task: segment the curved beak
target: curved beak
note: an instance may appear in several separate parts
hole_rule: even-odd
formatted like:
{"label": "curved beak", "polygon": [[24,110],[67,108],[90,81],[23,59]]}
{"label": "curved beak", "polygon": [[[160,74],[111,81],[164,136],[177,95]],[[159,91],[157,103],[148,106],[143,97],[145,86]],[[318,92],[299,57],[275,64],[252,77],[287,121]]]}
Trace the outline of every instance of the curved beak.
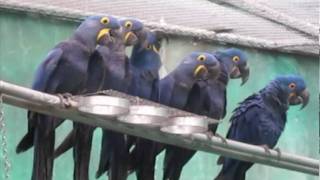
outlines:
{"label": "curved beak", "polygon": [[103,28],[105,29],[101,29],[98,33],[96,41],[99,42],[101,38],[106,36],[107,38],[111,37],[110,33],[111,29],[107,28]]}
{"label": "curved beak", "polygon": [[241,81],[241,86],[242,86],[248,81],[250,73],[250,70],[248,66],[247,65],[243,67],[233,66],[235,67],[233,67],[231,72],[230,74],[230,78],[233,79],[241,78],[242,82]]}
{"label": "curved beak", "polygon": [[124,41],[125,45],[129,46],[132,45],[136,44],[138,42],[138,38],[132,31],[128,31],[130,32],[125,33]]}
{"label": "curved beak", "polygon": [[160,52],[160,48],[159,48],[154,45],[152,45],[152,47],[153,51],[159,54]]}
{"label": "curved beak", "polygon": [[302,105],[300,109],[301,110],[305,108],[305,107],[309,102],[309,97],[310,95],[307,89],[305,89],[305,90],[291,98],[290,97],[290,102],[289,100],[290,105],[297,105],[301,104]]}
{"label": "curved beak", "polygon": [[244,68],[240,68],[241,78],[242,81],[241,86],[242,86],[248,81],[250,73],[250,70],[248,66],[246,65]]}
{"label": "curved beak", "polygon": [[195,69],[193,73],[194,77],[198,78],[202,78],[207,75],[208,71],[208,69],[203,65],[198,65]]}

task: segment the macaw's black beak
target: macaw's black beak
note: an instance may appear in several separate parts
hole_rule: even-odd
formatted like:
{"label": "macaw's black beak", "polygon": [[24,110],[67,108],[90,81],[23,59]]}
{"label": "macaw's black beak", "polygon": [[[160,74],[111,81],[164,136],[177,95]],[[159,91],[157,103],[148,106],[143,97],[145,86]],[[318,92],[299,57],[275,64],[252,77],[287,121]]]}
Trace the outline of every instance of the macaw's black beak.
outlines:
{"label": "macaw's black beak", "polygon": [[206,66],[202,65],[197,65],[193,72],[193,74],[194,78],[199,79],[206,79],[206,78],[208,74],[208,70]]}
{"label": "macaw's black beak", "polygon": [[120,38],[121,34],[121,30],[119,29],[104,29],[100,31],[97,37],[97,44],[102,45],[109,45],[109,43],[115,43],[116,39]]}
{"label": "macaw's black beak", "polygon": [[250,73],[250,70],[248,66],[243,67],[245,68],[240,68],[241,78],[242,81],[241,86],[243,85],[248,81]]}
{"label": "macaw's black beak", "polygon": [[101,30],[100,30],[97,36],[96,42],[97,40],[97,44],[101,45],[105,45],[108,44],[108,43],[111,39],[112,41],[110,33],[111,29],[106,28]]}
{"label": "macaw's black beak", "polygon": [[301,110],[305,108],[305,107],[309,102],[309,97],[310,95],[307,89],[305,89],[305,90],[298,94],[293,95],[289,97],[289,104],[292,105],[300,105],[300,104],[302,105],[300,109]]}
{"label": "macaw's black beak", "polygon": [[234,66],[230,74],[230,78],[233,79],[241,78],[242,81],[241,86],[245,84],[248,80],[249,79],[250,71],[249,67],[247,65],[243,67]]}
{"label": "macaw's black beak", "polygon": [[138,43],[138,38],[136,34],[131,31],[130,31],[124,34],[124,43],[127,47],[128,46],[134,45]]}
{"label": "macaw's black beak", "polygon": [[163,32],[164,31],[156,30],[150,30],[156,34],[158,40],[161,41],[163,38],[168,44],[169,42],[169,35]]}

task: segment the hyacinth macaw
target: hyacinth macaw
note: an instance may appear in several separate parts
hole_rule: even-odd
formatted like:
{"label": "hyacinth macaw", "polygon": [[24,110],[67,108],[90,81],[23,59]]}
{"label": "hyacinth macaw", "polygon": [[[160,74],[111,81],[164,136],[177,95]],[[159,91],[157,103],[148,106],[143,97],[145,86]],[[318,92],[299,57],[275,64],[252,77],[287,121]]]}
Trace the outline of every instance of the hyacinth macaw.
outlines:
{"label": "hyacinth macaw", "polygon": [[[87,68],[90,57],[94,50],[97,44],[106,42],[111,40],[110,30],[120,28],[119,23],[113,16],[91,16],[84,20],[69,39],[58,44],[50,51],[45,59],[38,68],[33,82],[32,89],[40,91],[55,94],[63,93],[78,94],[84,91],[87,74]],[[16,149],[17,154],[23,152],[34,146],[34,156],[32,178],[34,180],[52,180],[53,160],[55,137],[55,127],[63,121],[57,118],[29,111],[28,114],[28,132],[19,143]],[[64,105],[68,106],[68,102],[64,101]]]}
{"label": "hyacinth macaw", "polygon": [[[136,45],[134,46],[130,60],[131,69],[133,73],[132,82],[129,89],[129,93],[132,95],[151,100],[157,102],[159,97],[158,90],[159,76],[159,70],[161,66],[161,61],[159,53],[161,45],[162,34],[158,32],[154,31],[147,31],[147,35],[145,41],[141,41]],[[135,143],[135,147],[130,156],[131,163],[129,166],[129,168],[136,170],[137,179],[140,180],[146,179],[151,180],[154,176],[154,172],[155,156],[151,153],[153,152],[154,144],[152,141],[145,139],[132,137],[130,136],[132,142],[128,144],[129,146]]]}
{"label": "hyacinth macaw", "polygon": [[[283,75],[277,77],[257,93],[255,93],[244,100],[239,105],[234,111],[230,120],[231,125],[227,134],[227,138],[233,140],[256,145],[263,146],[267,150],[270,148],[274,148],[279,138],[285,127],[286,121],[286,113],[290,105],[295,105],[302,104],[301,108],[304,108],[308,104],[309,98],[309,94],[304,80],[301,76],[295,75]],[[219,174],[214,180],[244,180],[247,170],[255,163],[232,159],[227,157],[220,157],[218,160],[218,164],[222,164],[222,169]]]}
{"label": "hyacinth macaw", "polygon": [[[220,63],[220,73],[217,79],[208,79],[204,81],[199,81],[196,86],[192,89],[191,94],[195,94],[194,96],[190,96],[189,103],[186,107],[186,110],[200,115],[205,115],[212,118],[217,119],[221,119],[225,117],[226,113],[227,96],[226,91],[229,79],[242,79],[242,85],[248,80],[249,76],[249,68],[247,64],[247,58],[246,54],[242,51],[233,47],[228,49],[219,51],[212,53],[217,59]],[[166,150],[163,179],[178,180],[180,177],[183,168],[186,163],[192,158],[196,151],[182,148],[174,146],[168,146]],[[209,130],[212,134],[216,134],[217,124],[209,124]]]}

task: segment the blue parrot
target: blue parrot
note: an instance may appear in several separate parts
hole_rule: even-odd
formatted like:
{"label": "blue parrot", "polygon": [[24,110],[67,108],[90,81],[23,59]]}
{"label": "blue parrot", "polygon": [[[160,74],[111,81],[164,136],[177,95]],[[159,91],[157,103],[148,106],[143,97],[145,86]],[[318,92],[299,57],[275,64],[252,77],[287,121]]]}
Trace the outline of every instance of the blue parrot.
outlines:
{"label": "blue parrot", "polygon": [[[233,115],[230,120],[231,124],[226,138],[255,145],[263,146],[267,152],[269,148],[274,148],[279,138],[285,127],[286,121],[286,113],[290,105],[295,105],[302,104],[301,109],[307,105],[309,100],[309,94],[304,80],[301,76],[295,75],[283,75],[277,77],[261,90],[257,93],[250,96],[240,103],[238,107],[234,110]],[[247,162],[233,159],[226,157],[220,157],[217,163],[223,165],[222,169],[219,174],[214,180],[245,180],[246,171],[254,164],[251,162]]]}
{"label": "blue parrot", "polygon": [[208,53],[204,52],[193,52],[183,59],[182,61],[176,69],[170,73],[164,78],[160,80],[159,85],[159,93],[160,95],[159,100],[162,104],[176,108],[180,109],[184,109],[187,103],[189,98],[190,92],[194,86],[198,81],[210,78],[216,78],[219,73],[220,69],[220,64],[216,58],[212,55]]}
{"label": "blue parrot", "polygon": [[[86,73],[89,59],[97,44],[106,42],[111,40],[110,29],[117,29],[120,27],[118,22],[113,16],[92,16],[85,19],[75,31],[71,38],[58,44],[55,48],[50,51],[45,59],[40,65],[37,70],[33,84],[32,89],[52,94],[63,93],[79,94],[84,88],[87,75]],[[63,121],[60,119],[29,111],[28,114],[28,132],[19,143],[16,150],[17,154],[23,152],[34,146],[34,157],[32,177],[33,180],[45,180],[52,179],[54,145],[55,139],[55,135],[54,128]],[[68,106],[66,101],[64,105]]]}
{"label": "blue parrot", "polygon": [[[113,31],[111,32],[113,36],[112,40],[98,46],[91,57],[88,72],[87,86],[86,93],[92,93],[101,90],[112,89],[124,92],[127,92],[131,79],[131,74],[129,70],[128,58],[125,54],[125,47],[138,43],[138,37],[143,39],[145,35],[143,31],[143,27],[140,22],[134,19],[122,19],[119,23],[122,27],[120,31]],[[95,128],[94,127],[79,123],[74,123],[74,128],[55,151],[55,157],[58,157],[72,147],[73,147],[75,163],[75,179],[81,179],[88,180],[88,169],[90,158],[92,139],[93,132]],[[109,159],[105,157],[107,154],[101,154],[100,165],[103,168]],[[109,146],[102,146],[102,152],[107,153],[106,151]]]}
{"label": "blue parrot", "polygon": [[[159,32],[146,30],[147,34],[145,41],[140,41],[133,49],[130,60],[132,74],[132,81],[130,85],[129,92],[132,95],[137,96],[141,98],[148,99],[157,102],[159,97],[158,90],[159,75],[158,73],[161,66],[161,61],[159,53],[161,46],[161,40],[164,36]],[[130,155],[130,159],[129,170],[136,170],[138,180],[147,179],[149,180],[153,178],[154,174],[154,170],[155,158],[152,158],[152,148],[153,142],[142,138],[138,138],[129,136],[128,149],[135,143],[135,148]]]}
{"label": "blue parrot", "polygon": [[[242,85],[248,80],[249,76],[249,68],[247,64],[247,57],[244,52],[238,49],[234,48],[230,48],[228,49],[219,51],[211,53],[216,57],[220,64],[220,73],[217,79],[207,79],[204,81],[200,81],[196,83],[196,84],[190,92],[189,103],[185,106],[185,110],[201,115],[204,115],[214,119],[222,119],[226,114],[226,109],[227,99],[226,90],[229,79],[235,79],[242,78]],[[164,165],[164,172],[163,179],[177,180],[179,179],[184,165],[192,158],[196,151],[182,148],[174,146],[167,146],[166,151]],[[209,127],[210,134],[216,134],[217,124],[210,124]]]}
{"label": "blue parrot", "polygon": [[[127,178],[127,172],[129,161],[129,154],[127,136],[121,133],[116,132],[108,130],[103,130],[102,143],[100,155],[100,160],[98,170],[95,177],[100,177],[105,171],[109,170],[109,180],[121,180]],[[104,57],[106,60],[105,65],[107,69],[107,74],[106,76],[104,89],[111,89],[126,93],[130,93],[129,90],[131,82],[133,77],[129,58],[125,54],[125,45],[124,43],[113,46],[117,49],[112,50],[112,54],[109,58]],[[136,44],[141,41],[145,41],[147,35],[144,29],[144,25],[138,20],[134,19],[121,19],[120,23],[123,29],[129,33],[125,33],[125,41],[134,41],[135,43],[130,45]]]}
{"label": "blue parrot", "polygon": [[[200,93],[192,93],[195,85],[200,81],[207,79],[216,79],[220,72],[220,64],[218,60],[212,55],[208,53],[202,52],[193,52],[184,58],[180,64],[170,73],[165,77],[159,81],[159,102],[165,105],[180,109],[185,110],[190,102],[191,96],[198,96]],[[164,144],[154,142],[154,144],[149,147],[152,151],[153,159],[155,159],[157,154],[158,154],[165,148]],[[154,179],[154,177],[150,177],[150,179]],[[153,164],[152,168],[155,166]]]}

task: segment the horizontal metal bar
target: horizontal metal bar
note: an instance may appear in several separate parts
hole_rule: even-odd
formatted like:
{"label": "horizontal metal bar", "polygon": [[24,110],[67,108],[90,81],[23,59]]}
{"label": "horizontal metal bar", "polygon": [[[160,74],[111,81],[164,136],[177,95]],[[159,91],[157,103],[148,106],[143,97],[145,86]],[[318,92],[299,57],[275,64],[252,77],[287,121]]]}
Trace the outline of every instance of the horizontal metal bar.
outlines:
{"label": "horizontal metal bar", "polygon": [[[279,153],[273,150],[270,150],[270,154],[265,152],[263,148],[256,146],[230,140],[227,140],[226,144],[219,138],[214,136],[210,138],[206,135],[202,134],[193,134],[186,136],[181,136],[164,133],[157,129],[128,124],[118,121],[110,120],[88,114],[79,114],[77,110],[74,108],[67,109],[59,105],[60,102],[58,102],[53,105],[49,102],[55,101],[60,101],[60,99],[56,99],[47,94],[35,91],[0,81],[0,93],[4,94],[3,101],[8,104],[50,115],[57,116],[83,123],[132,135],[137,136],[164,143],[180,146],[185,148],[209,152],[242,160],[249,161],[272,166],[315,175],[319,175],[319,161],[315,159],[291,154],[283,152]],[[34,92],[38,94],[38,96],[34,96]],[[40,97],[45,97],[44,99],[38,98]],[[32,100],[33,97],[35,101]]]}

